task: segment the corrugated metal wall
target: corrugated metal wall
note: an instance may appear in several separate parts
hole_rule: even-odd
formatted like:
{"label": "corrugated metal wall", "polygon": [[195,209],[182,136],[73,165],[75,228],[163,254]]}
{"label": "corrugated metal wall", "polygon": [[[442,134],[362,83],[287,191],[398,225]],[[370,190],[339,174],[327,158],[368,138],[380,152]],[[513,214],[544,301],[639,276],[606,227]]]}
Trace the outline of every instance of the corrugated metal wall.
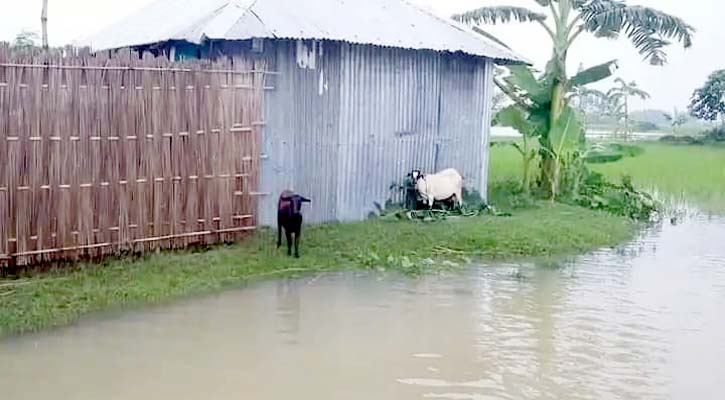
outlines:
{"label": "corrugated metal wall", "polygon": [[274,225],[277,195],[288,187],[314,199],[312,205],[305,210],[306,220],[314,222],[362,220],[373,210],[375,201],[383,205],[391,196],[390,184],[399,183],[412,168],[432,172],[447,167],[458,168],[465,177],[467,185],[478,190],[485,184],[488,131],[490,120],[490,63],[479,58],[425,51],[417,51],[329,42],[272,41],[272,67],[280,73],[270,84],[275,87],[266,97],[267,122],[262,152],[268,156],[262,163],[262,191],[270,193],[261,203],[260,220],[262,224]]}
{"label": "corrugated metal wall", "polygon": [[441,73],[442,81],[441,91],[439,152],[436,162],[436,169],[457,168],[465,178],[467,187],[479,191],[482,196],[486,197],[489,137],[492,108],[490,95],[492,87],[492,63],[472,62],[469,58],[443,57]]}
{"label": "corrugated metal wall", "polygon": [[339,200],[337,220],[357,220],[365,217],[373,208],[374,202],[384,203],[391,193],[389,187],[415,168],[431,172],[435,167],[435,143],[438,136],[440,79],[440,59],[435,52],[410,51],[368,46],[342,45],[342,75],[339,164],[337,196]]}
{"label": "corrugated metal wall", "polygon": [[276,204],[278,196],[285,189],[292,189],[314,200],[311,206],[305,205],[306,220],[319,222],[334,220],[337,207],[336,191],[337,179],[336,175],[340,111],[340,47],[307,42],[307,48],[290,41],[279,41],[274,47],[273,56],[275,60],[273,67],[279,73],[270,84],[276,89],[266,93],[266,124],[262,152],[266,157],[262,162],[261,192],[269,193],[260,203],[260,221],[266,225],[276,224]]}

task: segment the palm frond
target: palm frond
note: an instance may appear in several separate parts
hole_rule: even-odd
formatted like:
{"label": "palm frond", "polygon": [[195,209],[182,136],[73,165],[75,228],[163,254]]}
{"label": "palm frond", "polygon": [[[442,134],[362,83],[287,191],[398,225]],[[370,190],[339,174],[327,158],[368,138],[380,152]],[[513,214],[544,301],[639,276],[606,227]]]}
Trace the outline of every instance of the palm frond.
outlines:
{"label": "palm frond", "polygon": [[644,90],[639,88],[636,82],[633,81],[628,83],[620,77],[619,77],[614,80],[619,86],[612,89],[608,92],[610,95],[617,94],[624,96],[635,96],[645,100],[650,98],[650,94]]}
{"label": "palm frond", "polygon": [[629,92],[630,95],[639,97],[643,100],[646,100],[650,98],[650,94],[647,92],[643,90],[639,89],[635,87],[630,87]]}
{"label": "palm frond", "polygon": [[615,104],[616,103],[623,101],[626,96],[626,94],[622,92],[617,89],[611,89],[607,92],[607,96],[611,103]]}
{"label": "palm frond", "polygon": [[608,100],[609,98],[607,94],[599,90],[582,87],[577,89],[576,94],[577,96],[582,97],[589,97],[604,100]]}
{"label": "palm frond", "polygon": [[482,36],[498,44],[503,47],[508,49],[511,50],[509,46],[499,39],[495,37],[495,36],[476,26],[472,26],[472,30]]}
{"label": "palm frond", "polygon": [[618,64],[616,60],[608,62],[583,70],[578,73],[569,80],[569,85],[572,87],[582,86],[597,82],[607,78],[611,76],[614,70],[618,69]]}
{"label": "palm frond", "polygon": [[498,6],[494,7],[486,7],[480,8],[461,14],[454,15],[453,19],[470,25],[477,24],[488,24],[507,23],[512,21],[523,22],[540,22],[546,20],[546,15],[535,12],[523,7],[503,6]]}
{"label": "palm frond", "polygon": [[666,54],[663,49],[672,43],[667,39],[674,40],[682,44],[686,49],[692,45],[692,35],[695,29],[680,18],[649,7],[637,6],[628,6],[620,0],[590,0],[576,2],[584,24],[584,28],[598,37],[612,38],[622,34],[626,35],[640,53],[654,65],[663,65],[666,61]]}

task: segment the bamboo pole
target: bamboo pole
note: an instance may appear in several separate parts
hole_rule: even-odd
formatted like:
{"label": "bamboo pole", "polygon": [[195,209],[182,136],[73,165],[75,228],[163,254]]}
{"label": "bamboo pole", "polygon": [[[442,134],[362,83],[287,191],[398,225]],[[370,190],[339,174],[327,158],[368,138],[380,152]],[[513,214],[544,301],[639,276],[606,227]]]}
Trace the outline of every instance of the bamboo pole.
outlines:
{"label": "bamboo pole", "polygon": [[49,69],[86,70],[119,71],[137,71],[160,72],[182,72],[212,74],[243,74],[279,75],[280,73],[276,71],[258,70],[213,69],[200,69],[184,68],[162,67],[126,66],[86,66],[80,65],[44,64],[12,63],[2,62],[0,66],[5,67]]}
{"label": "bamboo pole", "polygon": [[[131,244],[140,244],[152,242],[168,241],[172,239],[189,237],[215,235],[226,233],[242,233],[256,230],[256,226],[245,226],[247,227],[232,228],[194,232],[188,233],[155,237],[151,237],[133,240]],[[10,254],[11,257],[25,257],[37,255],[66,252],[70,252],[82,250],[90,250],[108,247],[119,247],[127,244],[123,242],[110,242],[106,243],[100,243],[87,245],[73,246],[61,248],[47,249]]]}

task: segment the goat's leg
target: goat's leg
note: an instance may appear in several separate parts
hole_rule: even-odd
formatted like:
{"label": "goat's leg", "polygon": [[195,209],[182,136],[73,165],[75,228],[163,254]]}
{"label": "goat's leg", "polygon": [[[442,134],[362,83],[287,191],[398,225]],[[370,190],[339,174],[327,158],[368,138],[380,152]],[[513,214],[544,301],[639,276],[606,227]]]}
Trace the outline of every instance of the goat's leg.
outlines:
{"label": "goat's leg", "polygon": [[291,230],[287,229],[285,229],[286,238],[287,242],[287,255],[290,256],[292,255],[292,234]]}
{"label": "goat's leg", "polygon": [[299,228],[295,233],[294,237],[295,257],[295,258],[299,258],[299,241],[301,230],[301,228]]}
{"label": "goat's leg", "polygon": [[277,247],[278,249],[281,247],[282,243],[282,226],[281,222],[278,221],[278,234]]}

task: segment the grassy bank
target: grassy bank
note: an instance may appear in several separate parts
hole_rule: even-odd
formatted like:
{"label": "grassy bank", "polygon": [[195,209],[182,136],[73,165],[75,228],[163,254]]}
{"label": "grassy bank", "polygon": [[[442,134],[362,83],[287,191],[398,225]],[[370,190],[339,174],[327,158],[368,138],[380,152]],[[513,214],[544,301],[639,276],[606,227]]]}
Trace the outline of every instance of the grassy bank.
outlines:
{"label": "grassy bank", "polygon": [[241,244],[219,248],[199,253],[161,253],[138,260],[118,260],[99,265],[83,266],[72,272],[45,275],[24,280],[0,282],[0,336],[39,330],[71,323],[91,312],[129,306],[153,304],[241,285],[250,280],[284,276],[307,272],[338,270],[348,268],[381,268],[413,274],[444,268],[456,268],[452,262],[464,263],[469,256],[487,260],[513,259],[525,257],[569,255],[619,243],[630,238],[634,231],[634,226],[620,218],[575,207],[544,204],[535,208],[518,212],[512,217],[486,217],[464,218],[431,224],[381,220],[310,228],[303,234],[302,259],[290,259],[275,249],[273,233],[265,232]]}
{"label": "grassy bank", "polygon": [[[725,211],[725,146],[695,146],[662,144],[655,142],[638,143],[647,151],[639,157],[625,159],[616,163],[594,166],[593,169],[602,173],[613,180],[618,181],[623,174],[631,175],[636,185],[646,190],[659,192],[665,196],[676,201],[686,200],[694,202],[701,208],[711,211],[720,212]],[[521,160],[517,152],[512,147],[493,147],[492,152],[492,173],[491,180],[493,184],[513,179],[519,181],[521,172]]]}

